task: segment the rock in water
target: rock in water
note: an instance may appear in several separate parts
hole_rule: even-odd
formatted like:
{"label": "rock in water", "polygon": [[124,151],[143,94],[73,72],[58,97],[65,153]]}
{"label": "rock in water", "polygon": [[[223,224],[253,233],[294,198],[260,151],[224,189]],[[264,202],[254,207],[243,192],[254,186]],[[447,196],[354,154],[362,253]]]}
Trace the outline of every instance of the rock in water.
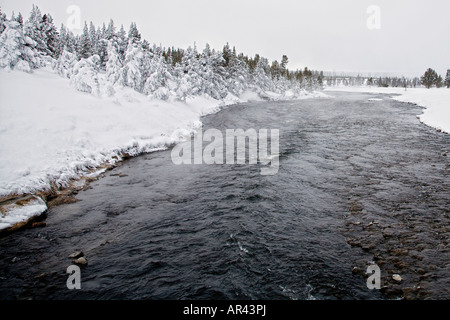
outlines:
{"label": "rock in water", "polygon": [[84,253],[81,251],[77,251],[73,253],[68,257],[72,259],[77,259],[84,256]]}
{"label": "rock in water", "polygon": [[401,282],[403,280],[402,277],[398,274],[394,274],[392,277],[393,280],[397,282]]}
{"label": "rock in water", "polygon": [[86,266],[88,262],[87,262],[86,258],[82,257],[81,257],[77,259],[72,262],[80,266]]}

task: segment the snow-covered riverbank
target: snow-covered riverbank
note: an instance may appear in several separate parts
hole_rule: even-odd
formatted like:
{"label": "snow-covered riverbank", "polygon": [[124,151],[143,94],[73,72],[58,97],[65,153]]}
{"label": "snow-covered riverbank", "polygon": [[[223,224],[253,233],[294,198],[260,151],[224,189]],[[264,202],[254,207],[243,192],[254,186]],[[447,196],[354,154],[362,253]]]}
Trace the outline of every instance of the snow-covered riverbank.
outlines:
{"label": "snow-covered riverbank", "polygon": [[444,88],[437,89],[437,88],[428,89],[424,88],[408,88],[405,92],[405,88],[394,88],[370,87],[366,86],[360,87],[352,87],[330,87],[325,90],[328,91],[362,92],[374,93],[393,94],[393,99],[403,102],[413,103],[425,108],[424,112],[419,117],[420,121],[430,126],[447,133],[450,133],[450,89]]}
{"label": "snow-covered riverbank", "polygon": [[[262,100],[256,93],[248,92],[240,97],[228,96],[223,100],[215,100],[208,96],[193,97],[185,102],[152,100],[130,88],[115,88],[115,94],[111,97],[97,97],[77,91],[71,86],[69,80],[62,78],[49,68],[41,68],[31,74],[15,71],[10,72],[0,71],[0,198],[14,195],[33,194],[38,191],[49,191],[52,185],[61,188],[67,187],[71,181],[87,174],[105,164],[113,164],[121,160],[122,155],[136,155],[165,148],[184,139],[201,126],[200,117],[219,110],[222,106],[254,100]],[[297,97],[288,91],[285,96],[269,92],[266,95],[273,99],[296,99],[326,96],[322,93],[305,93]],[[0,216],[0,229],[10,225],[5,221],[17,221],[10,218],[14,213],[10,210],[8,219],[4,216]]]}

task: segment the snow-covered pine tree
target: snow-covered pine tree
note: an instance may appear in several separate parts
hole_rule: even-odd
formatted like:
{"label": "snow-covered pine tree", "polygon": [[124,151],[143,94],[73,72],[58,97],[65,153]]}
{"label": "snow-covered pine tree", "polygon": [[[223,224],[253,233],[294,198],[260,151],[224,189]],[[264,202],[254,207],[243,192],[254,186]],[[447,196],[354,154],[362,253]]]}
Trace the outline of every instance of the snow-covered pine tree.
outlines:
{"label": "snow-covered pine tree", "polygon": [[10,70],[15,69],[27,72],[32,72],[32,70],[40,66],[40,58],[35,49],[36,43],[29,37],[24,35],[21,25],[15,21],[6,21],[5,24],[6,28],[0,37],[0,68],[4,68]]}
{"label": "snow-covered pine tree", "polygon": [[134,44],[130,41],[126,54],[123,71],[123,82],[128,86],[139,92],[143,93],[146,79],[146,73],[149,67],[149,57],[147,52],[145,52],[140,44]]}
{"label": "snow-covered pine tree", "polygon": [[259,57],[256,67],[254,71],[251,75],[252,80],[251,82],[255,90],[259,93],[266,91],[273,91],[274,89],[273,83],[268,71],[270,69],[268,59],[261,57]]}
{"label": "snow-covered pine tree", "polygon": [[36,49],[44,55],[49,55],[49,51],[47,47],[46,41],[46,37],[43,31],[43,17],[40,10],[37,6],[33,5],[30,15],[28,19],[24,25],[24,31],[25,35],[29,37],[36,42]]}
{"label": "snow-covered pine tree", "polygon": [[59,58],[60,50],[60,37],[56,28],[54,24],[52,16],[49,14],[45,14],[42,18],[42,27],[43,39],[46,45],[46,51],[45,53],[55,59]]}
{"label": "snow-covered pine tree", "polygon": [[227,73],[226,69],[224,67],[225,61],[223,57],[223,53],[214,51],[210,48],[209,44],[206,44],[199,61],[200,63],[200,69],[198,73],[202,78],[202,83],[200,93],[203,94],[207,94],[212,97],[216,99],[222,99],[226,97],[227,93],[227,85],[226,81]]}
{"label": "snow-covered pine tree", "polygon": [[106,79],[114,85],[116,84],[119,85],[124,86],[125,84],[123,76],[123,66],[120,55],[117,49],[116,44],[114,44],[113,40],[108,40],[107,53],[108,59],[106,63]]}
{"label": "snow-covered pine tree", "polygon": [[105,33],[104,38],[109,41],[113,40],[116,35],[116,29],[114,23],[114,22],[111,18],[110,21],[105,31]]}
{"label": "snow-covered pine tree", "polygon": [[127,51],[128,43],[127,35],[123,25],[122,24],[120,30],[116,33],[118,48],[118,52],[120,55],[122,61],[126,60],[125,59],[125,55]]}
{"label": "snow-covered pine tree", "polygon": [[95,96],[100,96],[100,87],[98,77],[100,58],[98,55],[94,55],[86,59],[82,59],[75,64],[73,68],[73,72],[71,78],[71,84],[79,91],[89,93]]}
{"label": "snow-covered pine tree", "polygon": [[83,32],[80,37],[79,39],[78,48],[78,55],[81,59],[85,59],[89,58],[92,54],[92,52],[91,41],[88,27],[86,21],[83,30]]}
{"label": "snow-covered pine tree", "polygon": [[136,23],[132,22],[134,23],[131,23],[128,35],[128,44],[132,43],[130,44],[134,45],[139,44],[141,41],[141,35],[138,30],[137,27]]}
{"label": "snow-covered pine tree", "polygon": [[202,73],[200,63],[198,57],[199,56],[196,45],[193,47],[188,47],[185,52],[180,63],[176,67],[176,72],[178,83],[176,92],[177,96],[180,100],[185,100],[188,96],[195,95],[201,95],[203,87],[203,78],[200,73]]}
{"label": "snow-covered pine tree", "polygon": [[55,63],[53,67],[54,70],[61,76],[65,78],[69,79],[72,77],[73,69],[75,65],[78,61],[76,54],[67,50],[68,49],[64,48],[63,49],[58,59]]}
{"label": "snow-covered pine tree", "polygon": [[6,27],[5,23],[7,19],[6,18],[6,14],[4,14],[1,10],[1,6],[0,9],[0,35],[4,31]]}
{"label": "snow-covered pine tree", "polygon": [[101,68],[102,70],[106,70],[106,64],[108,60],[108,42],[106,39],[100,38],[99,37],[97,49],[97,54],[99,55],[101,62],[100,61]]}
{"label": "snow-covered pine tree", "polygon": [[20,11],[19,13],[15,20],[16,21],[23,27],[24,21],[23,22],[23,17]]}
{"label": "snow-covered pine tree", "polygon": [[61,53],[65,50],[69,50],[67,46],[68,44],[68,31],[64,24],[61,24],[60,30],[59,33],[59,50]]}
{"label": "snow-covered pine tree", "polygon": [[224,48],[223,55],[225,62],[227,73],[226,79],[228,91],[238,96],[248,89],[248,87],[250,80],[250,70],[248,64],[244,60],[244,55],[236,56],[236,52],[234,48],[230,51],[228,44]]}
{"label": "snow-covered pine tree", "polygon": [[144,89],[144,93],[149,96],[157,99],[166,100],[170,97],[170,91],[176,89],[176,84],[172,77],[171,70],[171,65],[167,63],[165,58],[163,55],[163,49],[154,47],[152,50],[154,52],[150,60],[149,75],[146,81]]}
{"label": "snow-covered pine tree", "polygon": [[276,59],[275,61],[273,61],[271,66],[270,69],[271,74],[273,79],[278,80],[280,79],[281,75],[281,68],[279,63]]}

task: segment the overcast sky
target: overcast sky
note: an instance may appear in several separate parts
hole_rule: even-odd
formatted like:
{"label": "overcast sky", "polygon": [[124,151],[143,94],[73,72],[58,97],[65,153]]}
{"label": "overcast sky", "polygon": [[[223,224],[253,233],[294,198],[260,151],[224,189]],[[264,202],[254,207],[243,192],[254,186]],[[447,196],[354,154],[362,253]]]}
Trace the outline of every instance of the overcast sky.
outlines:
{"label": "overcast sky", "polygon": [[[386,72],[409,76],[421,74],[430,66],[444,76],[446,70],[450,68],[450,0],[444,0],[259,0],[169,0],[159,1],[129,0],[123,1],[99,0],[0,0],[1,9],[10,17],[12,11],[21,12],[27,19],[33,3],[39,6],[43,13],[50,12],[58,26],[62,23],[66,24],[70,16],[66,9],[71,5],[79,6],[82,21],[93,21],[97,26],[113,18],[117,25],[124,24],[127,30],[131,21],[136,22],[143,37],[152,43],[185,48],[195,42],[200,49],[207,43],[220,50],[227,41],[239,51],[249,55],[257,53],[272,60],[279,59],[286,53],[290,61],[288,67],[292,69],[308,67],[316,70],[362,72]],[[367,23],[375,12],[366,12],[370,4],[380,7],[380,29],[369,30]]]}

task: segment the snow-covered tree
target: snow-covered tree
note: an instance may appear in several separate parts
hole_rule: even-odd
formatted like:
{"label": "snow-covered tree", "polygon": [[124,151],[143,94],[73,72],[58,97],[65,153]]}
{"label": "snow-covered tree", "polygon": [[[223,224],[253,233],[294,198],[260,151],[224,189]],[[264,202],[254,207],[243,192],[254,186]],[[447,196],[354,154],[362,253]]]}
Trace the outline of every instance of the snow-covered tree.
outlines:
{"label": "snow-covered tree", "polygon": [[171,70],[171,66],[167,63],[162,50],[163,49],[154,47],[152,51],[154,52],[151,57],[148,72],[149,75],[145,83],[144,89],[144,93],[149,96],[153,97],[157,99],[166,100],[170,97],[170,91],[176,88],[176,84],[172,77]]}
{"label": "snow-covered tree", "polygon": [[40,10],[37,6],[33,5],[30,15],[28,19],[24,25],[24,31],[25,35],[29,37],[36,42],[36,49],[40,52],[47,54],[48,52],[45,39],[45,36],[43,32],[43,23],[42,19],[43,17]]}
{"label": "snow-covered tree", "polygon": [[136,23],[132,22],[134,23],[131,23],[128,35],[128,44],[132,43],[130,44],[134,45],[137,44],[141,42],[141,35],[138,30],[137,27]]}
{"label": "snow-covered tree", "polygon": [[114,21],[111,19],[108,25],[108,26],[105,31],[104,38],[109,41],[113,40],[116,35],[116,28],[114,24]]}
{"label": "snow-covered tree", "polygon": [[200,93],[208,94],[210,96],[216,99],[222,99],[226,97],[227,93],[227,84],[225,80],[226,76],[226,71],[224,67],[225,61],[221,52],[216,52],[210,48],[209,44],[207,44],[199,60],[200,68],[197,72],[202,78],[202,84]]}
{"label": "snow-covered tree", "polygon": [[139,44],[134,44],[130,41],[126,54],[123,71],[123,82],[128,86],[139,92],[143,92],[146,79],[146,73],[148,69],[149,65],[149,59],[148,55]]}
{"label": "snow-covered tree", "polygon": [[85,23],[83,30],[83,32],[80,37],[78,45],[78,56],[83,59],[85,59],[89,58],[92,54],[91,40],[87,23]]}
{"label": "snow-covered tree", "polygon": [[126,32],[123,25],[121,25],[121,27],[119,31],[117,32],[116,36],[116,40],[118,47],[118,51],[123,62],[124,59],[125,61],[125,55],[127,50],[128,44],[128,40]]}
{"label": "snow-covered tree", "polygon": [[98,78],[98,74],[100,61],[100,57],[98,55],[94,55],[86,59],[82,59],[74,65],[72,74],[71,79],[71,84],[79,91],[89,93],[95,96],[100,96],[100,87]]}
{"label": "snow-covered tree", "polygon": [[176,64],[175,72],[178,82],[176,93],[177,97],[181,100],[185,100],[189,96],[194,95],[198,95],[202,94],[203,83],[203,79],[201,75],[201,67],[198,58],[198,53],[195,45],[194,48],[190,47],[185,51],[180,63]]}
{"label": "snow-covered tree", "polygon": [[76,54],[69,51],[65,48],[64,48],[61,53],[58,59],[55,63],[53,67],[54,70],[61,76],[69,79],[72,77],[73,69],[78,60]]}
{"label": "snow-covered tree", "polygon": [[250,70],[248,64],[244,60],[243,56],[236,56],[235,49],[229,50],[228,43],[223,50],[223,55],[227,72],[226,75],[227,87],[230,92],[236,95],[240,95],[248,88],[250,80]]}
{"label": "snow-covered tree", "polygon": [[7,21],[5,24],[6,28],[0,37],[0,67],[10,70],[15,69],[30,72],[34,69],[40,66],[40,58],[35,49],[36,43],[30,38],[24,35],[21,25],[15,21]]}
{"label": "snow-covered tree", "polygon": [[23,27],[24,22],[23,17],[20,11],[19,13],[15,20],[16,21]]}
{"label": "snow-covered tree", "polygon": [[113,84],[116,84],[124,86],[125,84],[123,76],[123,65],[119,54],[116,46],[111,39],[108,43],[107,51],[108,60],[106,63],[106,76],[107,80]]}
{"label": "snow-covered tree", "polygon": [[1,11],[1,7],[0,10],[0,35],[4,31],[6,27],[5,23],[7,19],[6,18],[6,14],[5,14]]}
{"label": "snow-covered tree", "polygon": [[43,40],[45,41],[46,47],[45,53],[53,58],[57,58],[61,52],[59,46],[60,38],[57,30],[54,24],[52,16],[49,14],[45,14],[42,18],[42,28]]}
{"label": "snow-covered tree", "polygon": [[269,69],[269,64],[267,59],[262,57],[261,56],[258,60],[257,66],[251,76],[253,85],[257,92],[259,93],[263,91],[273,91],[274,89],[273,83],[271,78],[267,71],[265,70]]}

